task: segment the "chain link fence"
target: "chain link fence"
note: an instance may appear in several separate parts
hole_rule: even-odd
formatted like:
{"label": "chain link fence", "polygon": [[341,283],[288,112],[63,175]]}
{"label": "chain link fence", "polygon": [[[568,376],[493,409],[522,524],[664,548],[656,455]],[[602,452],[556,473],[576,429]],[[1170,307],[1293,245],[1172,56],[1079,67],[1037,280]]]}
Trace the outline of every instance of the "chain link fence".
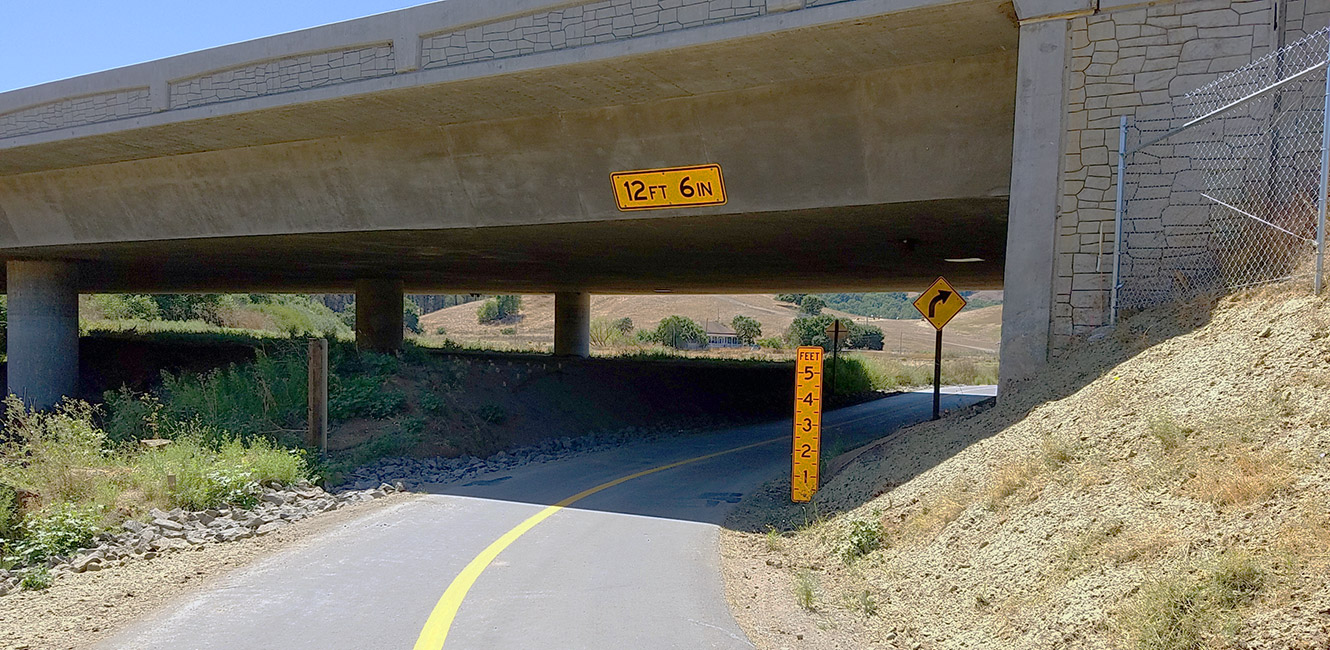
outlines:
{"label": "chain link fence", "polygon": [[1136,121],[1123,120],[1119,144],[1118,190],[1111,312],[1113,320],[1123,311],[1134,311],[1214,293],[1312,274],[1319,293],[1323,252],[1326,175],[1327,58],[1330,54],[1330,27],[1263,57],[1184,96],[1155,114],[1138,114]]}

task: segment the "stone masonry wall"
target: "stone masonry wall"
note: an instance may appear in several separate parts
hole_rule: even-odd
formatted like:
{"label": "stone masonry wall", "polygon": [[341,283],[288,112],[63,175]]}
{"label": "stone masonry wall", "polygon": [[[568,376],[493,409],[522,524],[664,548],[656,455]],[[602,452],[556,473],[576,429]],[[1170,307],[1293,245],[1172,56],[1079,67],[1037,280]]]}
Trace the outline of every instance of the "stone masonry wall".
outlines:
{"label": "stone masonry wall", "polygon": [[476,26],[463,30],[426,37],[422,45],[422,67],[439,67],[551,51],[756,17],[766,13],[767,0],[603,0],[598,2]]}
{"label": "stone masonry wall", "polygon": [[[1050,349],[1054,356],[1069,349],[1075,340],[1107,322],[1111,284],[1116,193],[1114,180],[1120,118],[1146,120],[1172,116],[1174,100],[1225,74],[1246,65],[1277,46],[1275,0],[1192,0],[1071,18],[1068,38],[1067,107],[1062,194],[1058,218]],[[1319,5],[1330,5],[1328,0],[1294,0]]]}
{"label": "stone masonry wall", "polygon": [[0,115],[0,137],[15,136],[43,132],[80,124],[90,124],[141,115],[152,112],[149,89],[145,87],[63,100]]}
{"label": "stone masonry wall", "polygon": [[[853,0],[603,0],[477,25],[461,30],[430,34],[398,43],[409,47],[420,46],[420,67],[435,68],[539,53],[753,18],[771,13],[846,2]],[[163,110],[177,109],[328,86],[389,75],[415,68],[414,51],[409,55],[410,65],[398,66],[409,54],[396,52],[391,42],[338,50],[294,55],[279,59],[256,62],[169,82],[164,97],[152,97],[148,88],[125,90],[26,108],[0,116],[0,139],[125,118]]]}
{"label": "stone masonry wall", "polygon": [[170,84],[170,107],[180,108],[314,88],[392,74],[395,70],[394,53],[391,44],[386,43],[340,51],[335,51],[291,57],[215,72]]}

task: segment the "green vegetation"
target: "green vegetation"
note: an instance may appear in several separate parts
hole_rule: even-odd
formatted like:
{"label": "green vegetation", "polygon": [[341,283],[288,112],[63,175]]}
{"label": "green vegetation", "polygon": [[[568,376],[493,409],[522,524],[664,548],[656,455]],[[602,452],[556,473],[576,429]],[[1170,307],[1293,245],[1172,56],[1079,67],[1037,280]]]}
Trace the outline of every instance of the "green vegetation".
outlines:
{"label": "green vegetation", "polygon": [[289,336],[315,335],[331,337],[350,336],[352,324],[318,300],[306,295],[268,294],[193,294],[171,295],[118,294],[89,296],[83,306],[88,328],[115,331],[210,331],[214,328],[255,332],[279,332]]}
{"label": "green vegetation", "polygon": [[850,522],[850,526],[846,541],[842,547],[841,555],[846,564],[850,564],[855,560],[883,547],[885,535],[882,523],[875,519],[855,519]]}
{"label": "green vegetation", "polygon": [[[785,294],[778,294],[776,300],[801,306],[806,297],[815,297],[821,301],[824,307],[851,314],[888,319],[904,319],[909,320],[919,318],[918,311],[913,307],[907,294],[902,292],[885,292],[881,293]],[[962,292],[968,301],[966,309],[977,309],[1002,303],[973,297],[975,292]],[[815,315],[820,312],[809,311],[805,308],[803,312]]]}
{"label": "green vegetation", "polygon": [[[852,387],[863,381],[874,390],[889,390],[902,387],[931,385],[933,380],[933,365],[931,361],[909,362],[861,353],[849,353],[841,357],[837,378],[837,391],[842,390],[842,386]],[[980,360],[965,358],[949,359],[944,357],[942,371],[943,384],[962,385],[976,385],[995,384],[997,380],[997,362],[993,360]]]}
{"label": "green vegetation", "polygon": [[807,611],[814,611],[816,607],[816,582],[814,577],[809,570],[802,570],[796,574],[794,584],[794,593],[798,604]]}
{"label": "green vegetation", "polygon": [[477,311],[478,322],[482,324],[489,324],[501,322],[516,316],[521,312],[522,306],[521,295],[500,295],[489,299],[481,304]]}
{"label": "green vegetation", "polygon": [[[637,340],[631,336],[632,330],[631,320],[626,318],[615,320],[607,318],[596,318],[591,321],[590,328],[590,336],[591,344],[596,347],[620,347],[635,344]],[[626,329],[623,321],[627,321]]]}
{"label": "green vegetation", "polygon": [[696,322],[684,316],[672,315],[662,320],[648,337],[647,341],[659,343],[673,349],[685,349],[706,348],[708,340],[704,329]]}
{"label": "green vegetation", "polygon": [[[826,334],[825,329],[838,319],[828,314],[796,318],[786,332],[786,339],[791,346],[811,345],[820,346],[830,352],[833,342]],[[842,318],[841,323],[850,331],[847,337],[841,341],[841,349],[867,349],[882,350],[884,336],[881,329],[873,326],[863,325]]]}
{"label": "green vegetation", "polygon": [[762,336],[762,330],[761,323],[756,319],[748,316],[740,315],[736,315],[731,322],[731,326],[735,331],[741,343],[752,345]]}
{"label": "green vegetation", "polygon": [[815,295],[806,295],[798,302],[801,313],[813,316],[821,314],[822,310],[827,307],[827,302],[821,298]]}
{"label": "green vegetation", "polygon": [[[244,438],[202,423],[199,419],[177,420],[174,407],[136,398],[129,406],[142,415],[145,404],[152,418],[128,437],[116,438],[99,424],[100,409],[79,401],[66,401],[51,412],[28,411],[15,397],[5,401],[7,440],[0,452],[0,534],[8,563],[32,564],[88,546],[96,534],[155,507],[200,509],[230,505],[253,505],[258,485],[265,481],[291,483],[309,476],[303,451],[282,449],[263,437]],[[152,448],[138,443],[141,438],[164,436],[172,442]],[[129,416],[117,419],[123,424]]]}

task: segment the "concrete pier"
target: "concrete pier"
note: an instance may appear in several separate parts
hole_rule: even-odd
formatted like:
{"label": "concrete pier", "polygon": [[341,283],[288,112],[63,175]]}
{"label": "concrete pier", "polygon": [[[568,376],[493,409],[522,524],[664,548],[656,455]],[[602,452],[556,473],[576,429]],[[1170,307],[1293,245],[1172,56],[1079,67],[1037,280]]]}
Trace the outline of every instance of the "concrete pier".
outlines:
{"label": "concrete pier", "polygon": [[554,355],[588,358],[590,350],[590,292],[557,292],[555,296],[555,318]]}
{"label": "concrete pier", "polygon": [[28,407],[43,409],[53,406],[64,398],[75,394],[79,376],[78,276],[77,269],[72,263],[53,261],[24,261],[12,260],[7,263],[8,325],[7,334],[7,371],[8,391],[20,397]]}
{"label": "concrete pier", "polygon": [[403,347],[403,310],[404,290],[402,280],[372,279],[355,281],[356,341],[357,349],[382,353],[395,353]]}

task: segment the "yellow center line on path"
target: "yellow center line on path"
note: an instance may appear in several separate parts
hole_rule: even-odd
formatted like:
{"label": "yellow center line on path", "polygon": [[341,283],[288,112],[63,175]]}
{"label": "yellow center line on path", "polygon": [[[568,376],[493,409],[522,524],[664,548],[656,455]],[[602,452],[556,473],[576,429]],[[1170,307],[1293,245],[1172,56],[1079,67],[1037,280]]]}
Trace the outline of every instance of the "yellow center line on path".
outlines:
{"label": "yellow center line on path", "polygon": [[778,442],[790,442],[790,436],[782,436],[656,467],[618,478],[578,493],[543,509],[506,533],[490,545],[471,561],[451,583],[432,611],[415,645],[413,650],[442,650],[454,619],[466,595],[482,573],[498,555],[524,534],[543,521],[559,511],[589,496],[637,478],[724,455]]}

